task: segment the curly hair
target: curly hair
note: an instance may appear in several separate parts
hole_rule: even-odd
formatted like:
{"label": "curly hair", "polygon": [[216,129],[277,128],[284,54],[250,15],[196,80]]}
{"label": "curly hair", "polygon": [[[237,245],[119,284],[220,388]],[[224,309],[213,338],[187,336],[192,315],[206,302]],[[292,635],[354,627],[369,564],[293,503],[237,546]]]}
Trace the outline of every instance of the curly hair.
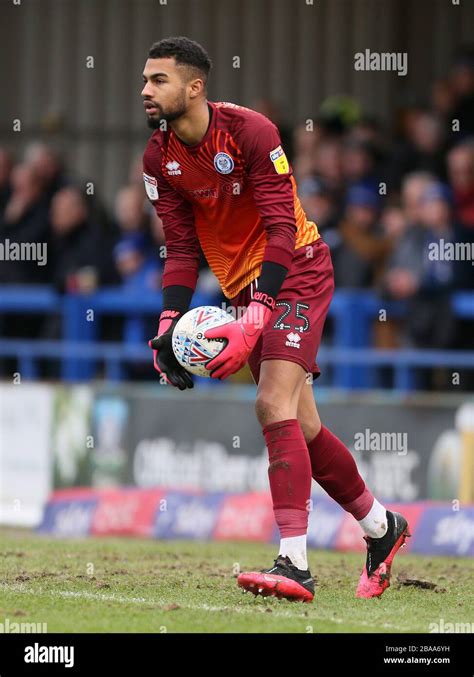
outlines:
{"label": "curly hair", "polygon": [[184,36],[165,38],[155,43],[149,48],[148,58],[175,58],[176,64],[187,67],[192,70],[192,77],[197,72],[203,79],[206,84],[212,65],[212,63],[205,49],[198,43]]}

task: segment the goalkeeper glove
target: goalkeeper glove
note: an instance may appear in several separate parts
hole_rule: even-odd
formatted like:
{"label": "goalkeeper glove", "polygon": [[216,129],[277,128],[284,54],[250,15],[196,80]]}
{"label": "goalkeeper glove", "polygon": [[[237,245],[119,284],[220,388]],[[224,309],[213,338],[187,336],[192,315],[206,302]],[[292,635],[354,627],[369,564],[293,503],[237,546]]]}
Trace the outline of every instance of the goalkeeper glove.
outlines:
{"label": "goalkeeper glove", "polygon": [[175,325],[183,314],[178,311],[168,310],[164,310],[160,316],[157,336],[150,340],[148,346],[153,349],[154,361],[154,367],[158,372],[164,376],[167,383],[183,390],[187,388],[193,388],[194,384],[191,376],[177,360],[172,347],[172,335]]}
{"label": "goalkeeper glove", "polygon": [[241,369],[247,361],[257,342],[272,314],[275,303],[274,299],[264,294],[260,293],[263,302],[252,300],[246,311],[240,319],[208,330],[204,334],[206,339],[226,339],[227,343],[220,353],[207,364],[207,368],[211,371],[211,378],[224,379]]}

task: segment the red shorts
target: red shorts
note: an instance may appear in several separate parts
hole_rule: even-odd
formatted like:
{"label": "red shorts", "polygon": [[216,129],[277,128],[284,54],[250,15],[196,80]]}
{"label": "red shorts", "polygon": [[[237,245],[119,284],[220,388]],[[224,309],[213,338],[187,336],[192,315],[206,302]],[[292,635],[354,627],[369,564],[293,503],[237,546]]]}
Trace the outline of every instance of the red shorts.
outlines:
{"label": "red shorts", "polygon": [[[334,280],[333,269],[329,247],[320,237],[315,243],[296,249],[292,263],[277,298],[275,309],[270,320],[266,325],[248,361],[254,380],[258,383],[261,362],[268,359],[280,359],[300,364],[305,371],[311,373],[317,378],[320,372],[315,360],[319,348],[324,324],[334,289]],[[258,287],[258,279],[245,287],[231,300],[232,306],[243,308],[248,306],[253,297],[253,293]]]}

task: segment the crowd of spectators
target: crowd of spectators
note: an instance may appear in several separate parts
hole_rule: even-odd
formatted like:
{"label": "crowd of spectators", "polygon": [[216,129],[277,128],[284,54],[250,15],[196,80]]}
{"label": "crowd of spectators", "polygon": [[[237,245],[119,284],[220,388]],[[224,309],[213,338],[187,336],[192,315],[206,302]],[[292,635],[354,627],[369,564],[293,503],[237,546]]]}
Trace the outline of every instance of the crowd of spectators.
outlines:
{"label": "crowd of spectators", "polygon": [[[299,197],[309,219],[314,220],[331,249],[337,289],[376,289],[385,300],[404,300],[409,310],[402,320],[391,319],[374,327],[374,345],[381,347],[412,346],[440,348],[472,348],[472,337],[465,329],[473,327],[456,319],[451,307],[452,291],[474,288],[473,262],[469,255],[474,256],[474,55],[467,50],[455,61],[449,73],[432,84],[424,102],[398,110],[388,127],[361,113],[353,114],[356,103],[348,97],[334,98],[314,120],[306,120],[293,129],[286,128],[270,101],[255,102],[253,106],[277,122],[297,181]],[[118,189],[112,211],[107,210],[95,194],[90,196],[56,151],[45,142],[32,143],[20,159],[4,148],[0,148],[0,239],[15,242],[47,242],[49,263],[42,267],[19,261],[0,262],[0,284],[51,284],[60,292],[88,293],[99,287],[117,286],[127,290],[142,292],[159,289],[163,265],[164,239],[162,225],[144,194],[140,157],[133,162],[127,184]],[[215,290],[217,285],[202,256],[199,286],[204,290]],[[443,243],[465,243],[466,258],[443,256]]]}

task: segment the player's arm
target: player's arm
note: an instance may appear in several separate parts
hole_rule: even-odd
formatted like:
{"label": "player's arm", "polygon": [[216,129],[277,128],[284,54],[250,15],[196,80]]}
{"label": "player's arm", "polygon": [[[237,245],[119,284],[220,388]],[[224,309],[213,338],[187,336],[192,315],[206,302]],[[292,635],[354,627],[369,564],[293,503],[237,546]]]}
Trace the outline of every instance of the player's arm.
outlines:
{"label": "player's arm", "polygon": [[267,235],[267,242],[263,257],[261,274],[258,280],[258,292],[253,296],[267,295],[270,299],[269,304],[272,310],[293,258],[295,245],[296,227],[293,185],[291,179],[292,171],[281,144],[281,140],[277,127],[264,117],[257,127],[252,126],[242,132],[242,148],[246,161],[249,179],[253,187],[254,198]]}
{"label": "player's arm", "polygon": [[213,378],[225,378],[240,369],[247,360],[265,326],[269,320],[275,307],[276,299],[286,276],[294,255],[296,228],[293,186],[290,178],[291,170],[281,145],[281,140],[277,128],[268,119],[260,118],[256,124],[252,120],[240,130],[238,141],[244,155],[248,176],[253,188],[253,193],[267,237],[267,242],[263,257],[261,273],[258,282],[258,288],[246,312],[239,320],[205,332],[207,338],[227,338],[227,345],[208,365]]}
{"label": "player's arm", "polygon": [[154,170],[145,152],[144,163],[144,178],[147,194],[163,224],[166,253],[162,281],[163,308],[160,315],[157,334],[149,343],[153,351],[155,369],[164,375],[168,382],[182,390],[193,387],[192,377],[177,361],[172,348],[172,332],[178,320],[189,308],[198,278],[199,254],[199,246],[195,228],[193,211],[191,205],[169,185],[159,171]]}

